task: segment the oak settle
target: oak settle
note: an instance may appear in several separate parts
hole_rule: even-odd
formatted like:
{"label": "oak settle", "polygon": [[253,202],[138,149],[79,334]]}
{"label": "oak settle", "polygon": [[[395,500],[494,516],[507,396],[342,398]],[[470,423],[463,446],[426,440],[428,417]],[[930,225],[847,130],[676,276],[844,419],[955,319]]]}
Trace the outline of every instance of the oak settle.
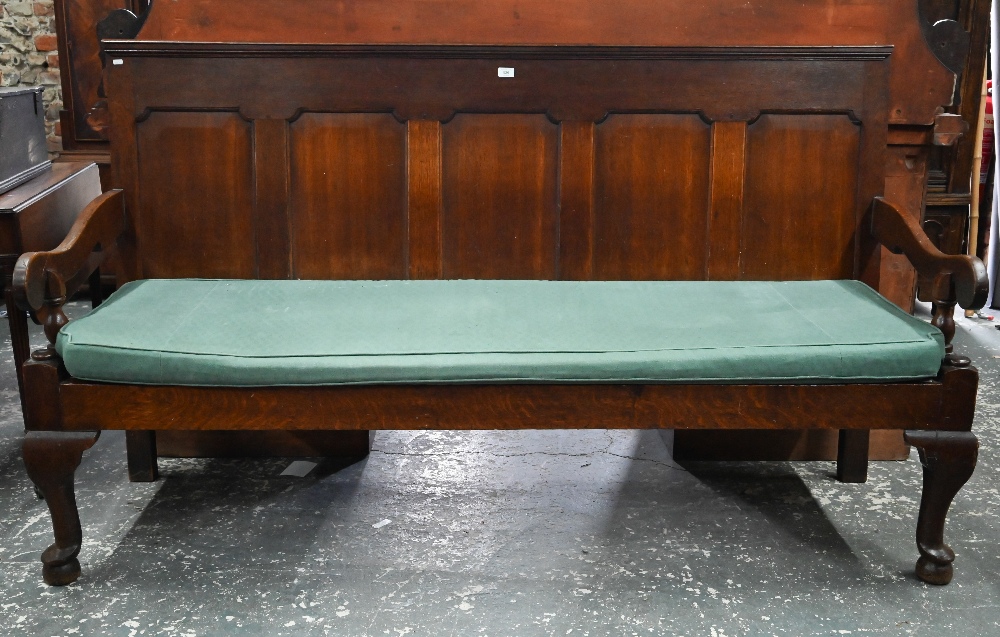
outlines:
{"label": "oak settle", "polygon": [[[102,26],[110,111],[115,190],[94,201],[57,251],[23,255],[14,280],[20,301],[45,327],[50,343],[25,365],[28,471],[51,508],[57,542],[42,555],[45,581],[63,585],[78,578],[81,530],[73,493],[73,471],[102,429],[127,429],[133,444],[150,446],[154,430],[622,427],[824,429],[841,431],[840,478],[863,481],[868,428],[904,430],[926,465],[918,529],[918,576],[936,585],[950,582],[954,555],[943,541],[944,514],[975,465],[977,442],[971,431],[978,373],[951,350],[953,306],[982,307],[986,291],[984,266],[974,259],[943,256],[928,243],[911,211],[890,199],[902,171],[924,170],[932,143],[951,141],[957,128],[938,109],[949,102],[968,36],[952,21],[929,22],[924,0],[709,0],[697,3],[569,0],[528,4],[512,0],[302,0],[284,8],[281,20],[264,20],[273,4],[262,0],[155,1],[143,16],[116,11]],[[936,280],[939,332],[924,325],[933,360],[922,372],[861,381],[743,377],[710,383],[614,376],[582,348],[573,360],[604,380],[577,382],[557,374],[539,381],[455,378],[445,364],[413,383],[385,374],[354,385],[332,381],[296,386],[264,382],[247,388],[218,377],[208,384],[73,377],[73,333],[60,306],[94,265],[94,248],[119,248],[128,279],[181,291],[190,278],[235,280],[190,307],[191,337],[244,327],[248,311],[196,312],[196,307],[226,308],[251,279],[268,279],[287,295],[292,280],[439,280],[443,290],[460,278],[482,295],[490,279],[537,280],[541,290],[576,281],[587,290],[628,288],[624,282],[645,281],[665,295],[669,281],[687,281],[708,298],[761,281],[791,281],[814,290],[834,279],[880,288],[883,247],[905,254],[920,273]],[[323,325],[319,307],[345,298],[318,284],[308,301],[266,306],[300,325]],[[78,324],[97,330],[126,305],[118,296]],[[874,346],[868,325],[846,318],[833,327]],[[155,333],[156,315],[128,314],[139,339]],[[449,346],[446,351],[408,353],[453,360],[485,352]],[[533,353],[553,353],[555,339],[528,331]],[[511,322],[490,327],[506,355],[514,332]],[[584,326],[598,315],[596,303],[560,320]],[[896,312],[870,289],[858,309]],[[661,333],[689,319],[666,311],[654,317]],[[695,349],[659,345],[650,349],[696,362]],[[757,333],[753,347],[767,347],[790,323]],[[423,320],[401,294],[393,312]],[[377,324],[358,302],[354,329]],[[143,345],[157,357],[170,355],[170,342]],[[258,365],[237,352],[221,365]],[[624,316],[642,324],[647,316],[621,306]]]}

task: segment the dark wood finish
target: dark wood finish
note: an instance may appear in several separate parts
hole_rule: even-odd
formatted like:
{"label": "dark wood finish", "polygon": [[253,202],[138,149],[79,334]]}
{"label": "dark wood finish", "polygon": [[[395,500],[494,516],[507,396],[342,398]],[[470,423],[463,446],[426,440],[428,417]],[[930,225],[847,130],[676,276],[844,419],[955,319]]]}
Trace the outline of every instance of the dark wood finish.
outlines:
{"label": "dark wood finish", "polygon": [[[13,278],[13,285],[19,303],[43,321],[54,312],[61,312],[61,307],[66,301],[89,277],[99,264],[101,259],[116,243],[124,228],[123,196],[121,190],[113,190],[98,197],[84,208],[63,241],[53,250],[45,252],[27,252],[18,259]],[[55,335],[47,332],[50,343],[54,343]]]}
{"label": "dark wood finish", "polygon": [[711,206],[708,229],[707,280],[730,280],[740,278],[741,255],[743,251],[741,227],[744,219],[745,176],[747,124],[743,122],[717,122],[712,126]]}
{"label": "dark wood finish", "polygon": [[159,452],[160,457],[174,456],[187,457],[204,455],[214,457],[271,457],[278,456],[335,458],[341,463],[350,463],[364,458],[371,451],[374,432],[366,430],[344,431],[264,431],[231,430],[227,431],[166,431],[157,433],[157,444],[166,438],[170,444],[169,453]]}
{"label": "dark wood finish", "polygon": [[[975,398],[976,372],[972,368],[948,369],[940,381],[886,385],[523,385],[380,386],[301,388],[207,388],[113,385],[66,381],[58,389],[64,430],[134,429],[154,421],[166,428],[194,430],[225,430],[392,429],[551,429],[555,428],[788,429],[898,429],[901,424],[914,429],[967,430],[971,425],[972,410],[958,406]],[[110,400],[117,406],[113,413],[106,408]]]}
{"label": "dark wood finish", "polygon": [[157,457],[321,457],[335,459],[341,463],[352,463],[362,459],[370,453],[374,432],[366,430],[348,431],[255,431],[239,430],[217,431],[125,431],[129,479],[133,482],[152,482],[159,478]]}
{"label": "dark wood finish", "polygon": [[[711,155],[711,126],[696,114],[609,115],[596,129],[595,140],[594,229],[594,278],[614,280],[653,279],[705,279],[707,266],[708,227],[706,205],[709,200]],[[678,164],[691,168],[677,171]]]}
{"label": "dark wood finish", "polygon": [[[890,112],[893,122],[930,124],[940,105],[950,103],[953,75],[936,59],[925,38],[924,23],[934,24],[938,16],[917,15],[923,8],[914,0],[863,0],[822,8],[796,0],[755,0],[734,6],[729,0],[713,0],[671,6],[668,12],[658,0],[630,0],[604,5],[585,0],[526,5],[516,0],[447,0],[434,5],[432,16],[403,0],[382,0],[366,3],[363,11],[349,3],[319,11],[309,3],[288,8],[280,21],[261,21],[258,16],[269,15],[273,7],[265,0],[248,0],[235,9],[227,3],[213,0],[194,0],[182,3],[156,2],[138,38],[145,41],[221,42],[242,43],[292,42],[319,45],[332,42],[404,45],[413,43],[478,45],[486,43],[511,46],[523,44],[698,47],[764,45],[893,45]],[[751,87],[747,82],[738,82],[736,94]]]}
{"label": "dark wood finish", "polygon": [[559,244],[559,278],[567,280],[588,280],[594,276],[594,200],[595,150],[594,146],[595,124],[589,121],[564,121],[561,125],[559,207],[560,211],[559,228],[574,228],[574,232],[561,234]]}
{"label": "dark wood finish", "polygon": [[946,255],[936,248],[917,223],[896,207],[881,197],[877,197],[872,203],[872,232],[889,251],[904,254],[919,274],[935,282],[934,301],[957,303],[966,308],[984,306],[989,292],[989,283],[985,267],[978,258],[962,255]]}
{"label": "dark wood finish", "polygon": [[[159,2],[142,18],[120,12],[102,28],[138,34],[136,39],[105,42],[115,181],[122,188],[126,214],[119,239],[126,279],[152,276],[329,277],[802,279],[844,277],[881,287],[881,238],[938,279],[942,302],[979,303],[977,273],[925,247],[906,212],[871,202],[884,193],[891,145],[906,146],[923,163],[935,138],[947,137],[938,109],[948,103],[962,35],[953,22],[925,23],[932,8],[914,0],[864,1],[825,7],[820,22],[815,8],[788,0],[734,6],[721,0],[665,10],[649,0],[604,7],[587,0],[519,8],[507,0],[447,0],[431,22],[400,0],[378,0],[359,13],[353,3],[295,8],[260,31],[261,3]],[[944,361],[937,380],[908,383],[841,385],[512,385],[196,388],[96,384],[67,378],[50,349],[30,363],[29,428],[33,431],[162,430],[226,431],[598,427],[846,431],[842,469],[854,468],[861,435],[872,429],[969,431],[974,409],[977,373],[953,357]],[[87,272],[92,258],[79,249],[72,268],[22,269],[21,297],[46,323],[50,339],[63,320],[59,312],[63,271]]]}
{"label": "dark wood finish", "polygon": [[981,307],[986,303],[989,293],[989,281],[984,264],[977,258],[963,255],[944,255],[932,242],[916,222],[895,206],[880,198],[876,198],[872,206],[872,231],[890,251],[904,254],[917,272],[926,281],[924,293],[933,301],[933,324],[941,330],[944,336],[946,356],[952,363],[969,365],[969,358],[954,354],[952,341],[955,333],[954,310],[956,305],[966,308]]}
{"label": "dark wood finish", "polygon": [[[931,143],[922,132],[896,128],[890,130],[886,168],[884,197],[902,211],[911,219],[919,223],[923,210],[928,171],[928,155],[926,147]],[[905,256],[893,254],[883,247],[881,256],[880,291],[887,298],[908,312],[913,311],[916,274]]]}
{"label": "dark wood finish", "polygon": [[77,580],[81,569],[77,558],[82,542],[82,531],[75,498],[74,474],[81,461],[83,452],[95,444],[100,432],[74,432],[30,431],[25,434],[23,445],[23,456],[28,476],[45,499],[51,515],[56,542],[42,553],[44,582],[51,585],[65,585]]}
{"label": "dark wood finish", "polygon": [[126,442],[127,464],[129,480],[135,482],[151,482],[157,480],[159,476],[157,461],[157,443],[156,432],[151,430],[136,430],[134,431],[126,431]]}
{"label": "dark wood finish", "polygon": [[[698,461],[786,461],[837,460],[840,448],[840,436],[835,430],[734,430],[678,430],[673,433],[673,459],[679,462]],[[902,440],[902,432],[898,430],[871,430],[868,460],[881,461],[885,460],[902,461],[909,459],[910,447]]]}
{"label": "dark wood finish", "polygon": [[409,279],[436,279],[442,277],[441,234],[442,197],[441,136],[440,123],[436,121],[416,120],[407,122],[407,185],[408,255]]}
{"label": "dark wood finish", "polygon": [[558,243],[557,239],[559,127],[543,115],[501,114],[480,115],[460,114],[442,126],[442,278],[556,278]]}
{"label": "dark wood finish", "polygon": [[270,171],[266,168],[273,163],[283,163],[289,152],[289,133],[286,121],[265,119],[254,122],[253,135],[254,173],[254,199],[256,203],[254,218],[254,232],[256,244],[257,277],[264,279],[288,279],[293,272],[289,226],[288,196],[289,192],[288,174]]}
{"label": "dark wood finish", "polygon": [[839,438],[837,452],[837,478],[840,482],[851,483],[863,483],[867,481],[867,475],[870,440],[870,433],[866,430],[854,430],[842,429],[839,433]]}
{"label": "dark wood finish", "polygon": [[[122,135],[122,182],[131,199],[128,209],[139,256],[127,276],[256,276],[268,255],[250,238],[263,210],[278,210],[269,223],[279,223],[283,204],[274,199],[287,183],[288,231],[294,276],[351,278],[416,276],[520,278],[705,278],[708,274],[711,214],[718,216],[717,235],[729,227],[743,228],[742,247],[711,257],[716,267],[741,268],[741,278],[859,276],[868,261],[853,240],[880,183],[858,181],[861,167],[884,163],[886,101],[867,85],[885,81],[884,48],[799,50],[747,49],[736,51],[589,49],[585,52],[556,49],[440,48],[388,50],[389,64],[333,46],[312,57],[277,59],[260,68],[252,56],[222,60],[182,47],[170,53],[129,42],[142,50],[109,70],[108,82],[124,97],[113,105]],[[250,139],[258,121],[291,117],[288,157],[272,150],[269,162],[255,162]],[[796,86],[796,90],[732,94],[726,88],[749,75],[770,86]],[[813,182],[803,186],[781,162],[813,162]],[[280,94],[250,88],[278,85],[286,72],[302,79]],[[327,73],[338,83],[323,92],[305,78]],[[837,157],[838,174],[823,175],[824,146]],[[498,64],[515,64],[519,75],[509,80],[496,77]],[[207,146],[214,146],[212,171],[187,157],[208,155]],[[838,220],[834,232],[821,231],[821,212]],[[260,202],[252,184],[277,183]],[[745,154],[740,152],[739,121],[748,122]],[[223,245],[210,249],[203,244],[226,228]],[[761,246],[779,245],[782,252],[769,262]],[[645,92],[648,84],[673,86],[670,92]],[[713,173],[713,137],[717,135],[718,168]],[[280,55],[306,55],[311,50],[290,48]],[[579,78],[588,78],[588,92],[579,94]],[[209,211],[213,226],[195,223]],[[729,141],[713,127],[738,133]],[[831,248],[820,240],[830,235],[838,240]],[[159,82],[167,74],[178,83]]]}
{"label": "dark wood finish", "polygon": [[[925,79],[914,70],[927,66],[926,50],[950,52],[953,62],[962,56],[953,43],[955,32],[946,23],[937,30],[928,27],[941,20],[956,20],[971,33],[972,50],[968,70],[962,77],[958,103],[970,122],[977,108],[979,84],[966,78],[980,78],[986,40],[988,3],[983,0],[926,3],[917,7],[923,16],[918,30],[891,16],[913,17],[913,2],[902,1],[891,3],[858,3],[836,7],[837,19],[815,17],[804,7],[771,2],[766,5],[672,7],[673,17],[666,25],[653,4],[646,1],[629,3],[613,14],[600,16],[607,21],[597,39],[590,33],[585,41],[621,42],[620,36],[644,44],[785,44],[791,38],[795,44],[890,43],[896,45],[893,79],[894,92],[903,91],[912,96]],[[448,20],[436,20],[432,28],[409,6],[395,8],[390,0],[367,8],[362,16],[337,13],[320,16],[295,9],[287,32],[295,35],[323,33],[321,39],[306,35],[307,41],[330,41],[342,32],[345,41],[357,42],[362,32],[372,36],[371,41],[406,42],[426,40],[441,43],[454,41],[456,35],[476,44],[495,40],[494,36],[520,43],[526,25],[540,33],[548,33],[555,41],[572,39],[570,35],[589,28],[595,9],[588,5],[577,13],[581,3],[555,7],[517,7],[517,20],[498,20],[492,10],[466,2],[449,2]],[[129,8],[141,15],[145,1],[57,0],[56,11],[60,34],[59,50],[64,88],[63,139],[69,153],[87,153],[86,147],[104,155],[70,155],[99,162],[105,191],[110,188],[110,161],[103,138],[107,119],[102,98],[96,95],[101,73],[95,35],[97,21],[113,8]],[[912,308],[914,276],[905,259],[883,254],[879,290],[888,298],[908,310]],[[247,30],[230,26],[235,16],[218,11],[209,15],[192,8],[190,12],[208,21],[200,26],[201,33],[213,32],[207,40],[217,40],[216,28],[229,29],[228,35],[252,42],[259,25]],[[896,191],[887,174],[885,194],[916,219],[923,209],[924,173],[918,183],[909,183],[906,191]],[[420,278],[421,232],[434,232],[430,223],[411,223],[410,277]],[[895,124],[929,123],[929,108],[917,117],[903,94],[889,114]],[[560,278],[590,278],[592,271],[585,268],[586,276],[577,274],[569,246],[574,237],[561,241]],[[427,192],[433,208],[433,182],[411,189],[411,207]],[[581,194],[593,188],[562,173],[561,193],[572,194],[566,187],[576,183]],[[966,136],[956,156],[971,163],[971,136]],[[954,216],[961,227],[951,243],[942,244],[961,248],[965,216]],[[589,269],[590,237],[582,237],[580,257]],[[944,103],[945,89],[926,96],[927,103]],[[103,121],[97,138],[89,132],[88,118],[97,124]],[[965,171],[957,169],[949,174],[950,181],[960,184]],[[638,29],[627,20],[630,15],[643,15],[643,25]],[[137,32],[142,20],[119,21],[117,28],[134,22],[130,32]],[[578,199],[561,203],[564,212],[583,201]],[[440,276],[439,261],[430,261],[432,276]],[[392,22],[379,22],[374,14],[392,14]],[[935,86],[941,69],[934,69],[928,83]],[[907,155],[926,166],[923,152]],[[901,438],[889,455],[904,453]],[[430,250],[440,242],[437,235],[428,237]],[[456,19],[464,24],[455,33],[450,26]],[[265,40],[274,37],[276,25],[270,25]],[[892,131],[912,132],[912,127],[894,126]],[[719,255],[720,245],[713,236],[713,250]],[[682,449],[689,436],[678,440],[677,448]],[[577,153],[566,153],[561,161],[575,158]],[[698,19],[693,24],[679,28],[687,19]],[[302,33],[294,24],[308,22]],[[492,14],[488,20],[477,20],[485,12]],[[563,144],[570,141],[564,124]],[[180,22],[169,26],[174,35]],[[403,38],[404,30],[418,37]],[[82,129],[66,118],[84,123]],[[186,36],[195,42],[203,36]],[[714,31],[717,24],[724,33]]]}
{"label": "dark wood finish", "polygon": [[990,12],[991,4],[990,0],[965,0],[958,3],[957,20],[970,33],[970,47],[966,62],[959,79],[954,106],[949,110],[957,115],[969,127],[970,133],[959,138],[953,148],[949,151],[946,192],[968,194],[974,171],[975,141],[974,131],[982,103],[982,82],[989,52]]}
{"label": "dark wood finish", "polygon": [[106,98],[101,85],[102,64],[97,29],[97,23],[115,9],[143,10],[148,3],[143,0],[55,0],[54,8],[58,42],[59,66],[63,92],[63,109],[60,113],[63,148],[70,151],[96,153],[103,156],[104,162],[108,162],[108,128],[110,120]]}
{"label": "dark wood finish", "polygon": [[743,279],[773,279],[858,278],[860,265],[855,263],[857,254],[855,230],[861,215],[857,198],[859,172],[857,168],[861,130],[847,115],[808,115],[788,116],[764,115],[747,130],[747,170],[742,233],[743,248],[740,272]]}
{"label": "dark wood finish", "polygon": [[0,284],[2,284],[19,390],[23,401],[22,365],[29,357],[29,342],[27,318],[24,311],[17,307],[11,286],[11,281],[16,260],[23,252],[51,250],[59,245],[80,213],[93,199],[102,193],[97,167],[91,163],[56,163],[41,175],[0,196]]}
{"label": "dark wood finish", "polygon": [[[108,136],[110,117],[106,96],[102,88],[102,73],[103,69],[96,24],[115,9],[128,9],[141,12],[148,4],[147,0],[55,0],[54,9],[63,106],[60,116],[62,150],[54,162],[95,162],[100,173],[102,191],[112,189],[111,164]],[[113,286],[113,276],[105,282]]]}
{"label": "dark wood finish", "polygon": [[[406,173],[406,126],[388,114],[351,114],[305,113],[292,124],[290,130],[291,233],[294,277],[306,279],[349,278],[380,279],[406,277]],[[264,174],[282,175],[285,171],[273,167],[286,165],[282,157],[274,157],[275,162],[260,167]]]}
{"label": "dark wood finish", "polygon": [[[253,126],[235,112],[154,111],[137,127],[136,150],[140,158],[138,179],[146,185],[138,193],[141,200],[140,209],[171,210],[170,214],[135,217],[141,271],[145,277],[189,277],[254,278],[260,265],[255,238],[254,218],[247,212],[255,210],[254,191]],[[273,201],[265,201],[262,206],[274,205]]]}
{"label": "dark wood finish", "polygon": [[0,235],[0,253],[18,256],[23,252],[49,250],[58,245],[66,235],[82,209],[101,192],[97,168],[93,164],[77,163],[61,163],[52,165],[50,170],[18,187],[0,195],[0,223],[4,224]]}
{"label": "dark wood finish", "polygon": [[928,583],[942,585],[950,583],[953,576],[954,551],[944,541],[945,517],[955,496],[971,476],[975,468],[978,455],[978,439],[970,432],[907,431],[905,437],[908,442],[918,448],[923,469],[924,486],[921,500],[916,534],[918,547],[921,556],[915,569],[919,578]]}
{"label": "dark wood finish", "polygon": [[[966,128],[968,132],[958,137],[953,145],[941,149],[930,156],[928,191],[926,197],[924,224],[936,245],[949,254],[966,253],[968,227],[972,197],[970,186],[978,168],[974,163],[976,138],[975,128],[982,104],[982,81],[989,49],[990,13],[991,2],[987,0],[955,0],[941,4],[937,15],[955,20],[970,33],[967,61],[955,89],[955,99],[947,109],[956,122],[954,126]],[[932,300],[932,282],[919,280],[918,295],[921,300]]]}
{"label": "dark wood finish", "polygon": [[947,113],[941,113],[935,119],[935,123],[933,132],[932,143],[937,146],[943,146],[947,147],[955,145],[959,140],[969,132],[970,126],[960,115]]}
{"label": "dark wood finish", "polygon": [[[15,371],[19,392],[19,398],[23,404],[24,390],[22,376],[23,363],[28,360],[30,353],[29,333],[26,312],[17,305],[12,288],[6,282],[4,294],[5,306],[10,333]],[[13,272],[14,262],[6,261],[1,264],[7,272]],[[9,278],[5,275],[5,280],[9,282]]]}

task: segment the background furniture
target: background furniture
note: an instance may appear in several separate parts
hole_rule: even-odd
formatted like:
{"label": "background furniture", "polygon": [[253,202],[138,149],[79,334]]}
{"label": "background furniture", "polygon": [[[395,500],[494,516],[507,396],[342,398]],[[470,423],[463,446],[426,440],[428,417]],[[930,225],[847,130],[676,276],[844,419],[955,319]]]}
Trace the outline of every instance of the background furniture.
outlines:
{"label": "background furniture", "polygon": [[22,183],[44,172],[51,163],[48,156],[45,138],[44,117],[44,107],[42,101],[42,89],[38,87],[26,87],[20,88],[0,87],[0,193],[4,193]]}
{"label": "background furniture", "polygon": [[[955,19],[970,32],[970,50],[967,64],[957,83],[953,104],[947,108],[948,112],[958,114],[969,126],[969,133],[962,136],[954,146],[939,149],[929,156],[928,181],[924,222],[925,231],[945,253],[960,254],[967,250],[971,198],[970,181],[975,178],[978,166],[974,165],[975,145],[975,130],[981,106],[982,84],[989,44],[991,2],[987,0],[966,0],[953,6],[948,3],[938,3],[935,15],[940,19]],[[980,221],[980,231],[989,231],[988,215]],[[920,298],[930,300],[926,290],[928,282],[922,282]],[[981,237],[979,245],[985,244]]]}
{"label": "background furniture", "polygon": [[98,165],[104,190],[110,188],[110,154],[107,129],[109,118],[102,82],[102,65],[99,42],[96,31],[98,22],[115,9],[129,9],[140,13],[147,7],[146,0],[54,0],[57,32],[59,61],[64,107],[60,114],[63,150],[60,154],[61,161],[92,161]]}

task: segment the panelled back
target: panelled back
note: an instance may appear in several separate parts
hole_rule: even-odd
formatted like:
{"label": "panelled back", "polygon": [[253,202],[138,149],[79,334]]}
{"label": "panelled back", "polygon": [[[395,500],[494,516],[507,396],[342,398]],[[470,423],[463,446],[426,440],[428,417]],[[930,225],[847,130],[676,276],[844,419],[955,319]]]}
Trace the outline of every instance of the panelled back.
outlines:
{"label": "panelled back", "polygon": [[125,188],[137,256],[130,277],[364,278],[763,279],[864,278],[878,256],[862,220],[873,197],[881,193],[886,143],[888,47],[674,49],[625,47],[253,46],[111,43],[107,52],[124,63],[108,66],[117,177]]}

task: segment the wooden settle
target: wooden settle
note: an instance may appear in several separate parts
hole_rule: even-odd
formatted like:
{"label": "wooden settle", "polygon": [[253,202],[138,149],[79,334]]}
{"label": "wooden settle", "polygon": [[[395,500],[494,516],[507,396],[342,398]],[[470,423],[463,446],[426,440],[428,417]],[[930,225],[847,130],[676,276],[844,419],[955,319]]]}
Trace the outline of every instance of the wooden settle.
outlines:
{"label": "wooden settle", "polygon": [[[941,308],[982,306],[986,275],[979,261],[941,255],[923,236],[910,200],[897,204],[887,183],[908,170],[907,184],[920,182],[934,138],[944,142],[949,121],[938,115],[950,97],[966,34],[953,22],[926,23],[918,0],[709,2],[671,6],[649,0],[603,4],[581,0],[523,5],[513,0],[378,0],[363,3],[308,0],[284,7],[281,20],[260,20],[274,8],[262,0],[155,2],[144,16],[115,12],[101,28],[118,39],[104,41],[115,190],[93,203],[58,251],[23,255],[14,280],[20,301],[45,327],[51,342],[66,321],[60,305],[85,274],[93,247],[118,246],[126,278],[361,279],[768,280],[857,279],[880,291],[884,247],[901,252],[928,278]],[[150,448],[154,430],[352,430],[414,428],[653,427],[679,429],[825,429],[839,432],[842,449],[856,451],[840,463],[841,479],[863,481],[868,429],[898,429],[922,451],[926,482],[918,531],[918,575],[932,584],[951,581],[953,555],[942,540],[946,508],[975,465],[976,438],[971,432],[977,377],[968,360],[949,352],[936,379],[905,383],[818,385],[525,384],[264,388],[115,385],[71,379],[50,346],[25,366],[28,425],[24,459],[52,509],[57,541],[43,556],[45,581],[60,585],[76,580],[81,532],[72,493],[72,472],[101,429],[126,429],[137,448]]]}
{"label": "wooden settle", "polygon": [[[111,187],[108,133],[110,118],[101,80],[102,69],[97,24],[112,10],[124,7],[140,14],[146,8],[145,0],[55,0],[64,100],[62,122],[64,151],[58,161],[84,158],[98,162],[105,190]],[[205,455],[315,455],[356,456],[369,448],[363,438],[345,438],[346,432],[299,432],[295,437],[279,432],[187,432],[167,431],[157,433],[155,454],[170,456]],[[831,459],[837,457],[837,436],[827,431],[705,431],[678,431],[672,445],[676,458],[705,459]],[[952,0],[927,6],[925,18],[930,24],[943,19],[956,19],[972,35],[969,61],[961,75],[960,98],[947,110],[960,113],[970,122],[978,111],[978,82],[987,42],[988,2],[984,0]],[[913,153],[907,145],[892,145],[887,171],[885,196],[918,219],[928,191],[928,166],[918,162],[925,152]],[[964,236],[964,217],[952,194],[946,209],[937,193],[932,193],[925,228],[945,252],[959,252]],[[912,307],[915,272],[904,257],[883,253],[879,291],[906,310]],[[870,452],[871,459],[905,459],[910,452],[898,431],[873,431]],[[967,183],[974,139],[968,134],[946,151],[958,159],[944,164],[957,166],[947,179],[949,190],[961,189],[962,175]],[[134,444],[129,446],[130,466],[143,466],[137,455],[148,455],[154,451]],[[104,267],[105,284],[110,286],[116,266]],[[151,475],[140,470],[133,472],[133,479],[152,479]],[[825,13],[812,16],[814,22],[826,21]],[[936,162],[932,152],[929,169],[934,173]],[[898,32],[889,32],[888,41],[893,42]],[[902,40],[912,37],[902,30]]]}

